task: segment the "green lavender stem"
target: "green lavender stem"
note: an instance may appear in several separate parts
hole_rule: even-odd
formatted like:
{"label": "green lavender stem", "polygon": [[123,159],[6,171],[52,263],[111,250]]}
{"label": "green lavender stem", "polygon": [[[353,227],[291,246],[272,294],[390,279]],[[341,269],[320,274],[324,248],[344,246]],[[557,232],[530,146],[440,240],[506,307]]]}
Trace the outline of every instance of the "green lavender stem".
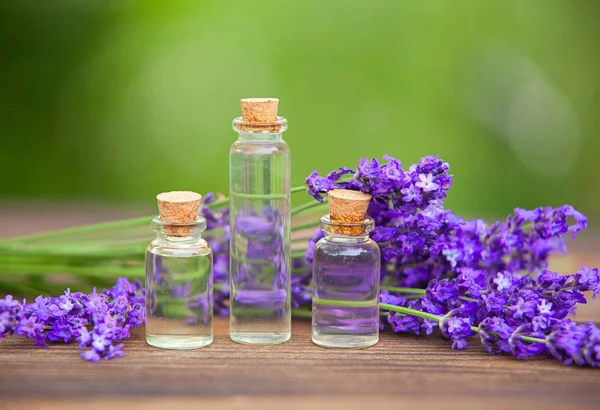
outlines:
{"label": "green lavender stem", "polygon": [[[96,233],[113,230],[126,229],[148,225],[154,217],[148,216],[136,218],[75,227],[63,229],[37,234],[23,236],[15,239],[4,239],[1,243],[10,243],[18,242],[22,243],[45,240],[58,239],[74,235],[79,235],[92,233]],[[216,209],[229,203],[229,198],[227,197],[207,205],[211,209]],[[290,189],[292,193],[304,191],[306,188],[304,185]]]}
{"label": "green lavender stem", "polygon": [[384,286],[379,287],[383,290],[387,290],[392,292],[403,293],[418,294],[422,295],[426,294],[426,289],[400,287]]}
{"label": "green lavender stem", "polygon": [[24,236],[17,238],[16,241],[21,242],[27,242],[54,239],[78,234],[95,233],[103,231],[130,228],[150,224],[152,217],[143,217],[137,218],[109,222],[89,225],[63,229],[44,233]]}
{"label": "green lavender stem", "polygon": [[16,274],[48,274],[52,273],[63,274],[65,273],[74,274],[78,276],[107,277],[117,278],[121,276],[132,278],[144,278],[144,266],[127,268],[110,266],[102,267],[74,266],[43,264],[39,264],[13,263],[14,264],[4,265],[0,264],[0,275],[5,273]]}
{"label": "green lavender stem", "polygon": [[290,227],[292,232],[296,231],[300,231],[305,229],[312,228],[319,226],[320,222],[321,221],[314,221],[310,222],[294,226]]}
{"label": "green lavender stem", "polygon": [[398,306],[382,303],[380,303],[379,306],[380,308],[397,312],[410,315],[424,318],[440,322],[444,319],[442,316],[435,315],[428,313],[408,308],[404,307]]}
{"label": "green lavender stem", "polygon": [[291,210],[291,216],[295,216],[304,212],[312,208],[316,209],[314,210],[327,208],[326,200],[323,201],[326,203],[322,203],[313,201],[300,205],[296,207]]}
{"label": "green lavender stem", "polygon": [[[444,320],[444,316],[435,315],[428,313],[409,308],[398,306],[382,303],[378,305],[382,309],[388,310],[408,315],[424,318],[438,322],[441,326],[442,321]],[[528,336],[519,335],[521,340],[528,341],[534,343],[547,343],[546,339],[537,338]],[[476,326],[471,326],[471,329],[478,334],[481,333],[481,329]]]}
{"label": "green lavender stem", "polygon": [[[387,290],[392,292],[401,293],[406,293],[419,295],[423,295],[427,294],[425,289],[413,288],[395,287],[389,286],[381,286],[380,288],[383,290]],[[459,299],[472,302],[477,302],[477,299],[472,298],[465,296],[459,296]]]}
{"label": "green lavender stem", "polygon": [[369,301],[350,301],[327,299],[317,298],[313,298],[311,303],[315,304],[331,306],[335,306],[358,307],[372,307],[377,305],[377,300]]}
{"label": "green lavender stem", "polygon": [[302,258],[305,256],[306,250],[296,250],[291,253],[291,258],[294,259],[298,258]]}

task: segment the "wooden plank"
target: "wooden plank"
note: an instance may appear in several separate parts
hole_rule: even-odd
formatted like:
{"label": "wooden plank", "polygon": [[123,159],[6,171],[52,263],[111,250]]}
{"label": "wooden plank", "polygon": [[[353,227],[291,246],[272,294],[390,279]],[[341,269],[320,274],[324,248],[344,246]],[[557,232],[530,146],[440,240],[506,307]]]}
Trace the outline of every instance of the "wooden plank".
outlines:
{"label": "wooden plank", "polygon": [[527,396],[519,397],[507,396],[498,401],[491,401],[489,397],[481,397],[475,393],[469,396],[443,395],[433,391],[427,396],[412,395],[374,396],[356,396],[246,396],[198,398],[190,397],[158,397],[102,398],[92,397],[87,399],[43,400],[35,399],[11,400],[0,403],[0,410],[50,410],[83,409],[90,410],[123,409],[130,410],[136,408],[147,410],[184,409],[236,410],[245,409],[276,410],[309,410],[326,408],[333,410],[398,409],[425,410],[440,409],[448,410],[491,409],[539,410],[558,409],[583,409],[598,410],[597,403],[583,402],[576,397],[558,402],[552,402],[543,398]]}
{"label": "wooden plank", "polygon": [[215,343],[207,348],[188,351],[171,351],[151,348],[143,341],[143,329],[137,329],[125,346],[126,358],[101,363],[88,363],[79,358],[76,346],[59,344],[46,349],[34,348],[28,340],[12,337],[3,341],[0,347],[0,397],[7,399],[54,399],[85,400],[89,397],[113,397],[122,398],[163,396],[216,398],[244,396],[261,398],[289,396],[298,397],[389,397],[391,402],[396,398],[420,398],[433,394],[450,398],[477,398],[491,401],[509,398],[525,406],[533,396],[542,403],[556,405],[573,403],[583,405],[597,403],[600,398],[600,374],[598,370],[567,367],[549,357],[523,361],[508,356],[488,355],[474,338],[471,348],[461,351],[452,351],[447,341],[439,337],[423,337],[385,333],[378,345],[366,350],[328,350],[313,345],[310,340],[310,322],[303,320],[294,321],[293,336],[290,342],[278,346],[259,347],[239,345],[230,341],[228,335],[228,320],[219,317],[216,321]]}

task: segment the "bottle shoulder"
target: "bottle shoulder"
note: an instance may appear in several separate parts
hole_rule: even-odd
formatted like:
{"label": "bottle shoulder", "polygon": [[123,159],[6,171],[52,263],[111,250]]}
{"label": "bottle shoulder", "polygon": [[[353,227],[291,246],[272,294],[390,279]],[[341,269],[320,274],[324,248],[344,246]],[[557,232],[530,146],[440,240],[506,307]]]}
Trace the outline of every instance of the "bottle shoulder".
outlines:
{"label": "bottle shoulder", "polygon": [[230,149],[230,155],[253,155],[257,154],[280,155],[289,155],[289,145],[283,140],[268,143],[264,142],[251,142],[238,140],[233,143]]}

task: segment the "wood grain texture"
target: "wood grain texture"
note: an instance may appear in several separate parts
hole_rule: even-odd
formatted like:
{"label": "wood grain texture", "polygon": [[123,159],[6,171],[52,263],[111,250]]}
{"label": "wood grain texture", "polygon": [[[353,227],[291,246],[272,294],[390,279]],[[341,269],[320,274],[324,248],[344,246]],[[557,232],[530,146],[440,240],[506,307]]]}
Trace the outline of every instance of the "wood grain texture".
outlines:
{"label": "wood grain texture", "polygon": [[472,346],[463,351],[452,351],[447,341],[440,337],[383,334],[379,344],[369,349],[356,351],[328,350],[313,345],[310,340],[310,322],[302,320],[294,321],[292,340],[286,344],[267,347],[254,347],[235,344],[228,338],[228,319],[216,320],[215,344],[203,349],[188,351],[168,351],[148,347],[143,340],[143,329],[137,329],[126,343],[126,356],[122,359],[97,364],[86,362],[79,358],[76,346],[57,344],[46,350],[32,347],[30,341],[19,338],[9,338],[0,345],[0,395],[6,403],[23,404],[53,400],[61,406],[66,398],[74,404],[85,402],[90,397],[113,400],[115,404],[124,403],[139,397],[153,402],[169,396],[189,400],[202,397],[222,406],[237,405],[240,400],[249,404],[270,398],[275,401],[283,400],[327,402],[331,396],[342,401],[375,399],[415,403],[424,398],[439,398],[465,404],[467,408],[479,408],[483,403],[514,404],[521,408],[544,404],[551,408],[572,405],[597,408],[600,398],[600,370],[566,367],[554,360],[545,358],[522,361],[506,356],[488,355],[474,340]]}
{"label": "wood grain texture", "polygon": [[[488,355],[474,338],[465,351],[452,351],[448,342],[438,335],[427,337],[382,333],[380,344],[365,350],[326,350],[310,342],[310,323],[305,320],[293,320],[293,337],[287,344],[265,347],[238,345],[228,339],[228,319],[218,318],[215,324],[215,343],[207,348],[188,351],[170,351],[151,348],[143,341],[143,327],[134,331],[131,339],[125,341],[125,358],[96,364],[83,361],[75,345],[56,344],[47,349],[36,348],[26,339],[11,337],[0,342],[0,409],[126,408],[139,407],[146,409],[185,408],[234,409],[257,408],[265,409],[328,408],[362,409],[376,406],[390,408],[455,408],[468,409],[513,408],[517,409],[600,408],[600,370],[570,367],[548,358],[519,361],[512,357]],[[583,263],[598,266],[592,239],[586,238],[585,244],[568,257],[554,261],[567,271]],[[600,322],[600,299],[580,309],[578,319]]]}

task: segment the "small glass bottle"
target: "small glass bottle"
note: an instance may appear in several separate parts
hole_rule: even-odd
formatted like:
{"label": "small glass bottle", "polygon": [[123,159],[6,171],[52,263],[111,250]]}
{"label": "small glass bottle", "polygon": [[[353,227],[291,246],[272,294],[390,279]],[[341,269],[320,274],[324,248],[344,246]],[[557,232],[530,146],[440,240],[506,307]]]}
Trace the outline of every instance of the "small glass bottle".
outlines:
{"label": "small glass bottle", "polygon": [[277,115],[278,99],[242,99],[242,116],[234,119],[233,128],[238,134],[238,140],[231,146],[230,157],[230,275],[231,281],[230,304],[230,336],[233,341],[246,344],[275,344],[289,341],[291,333],[290,263],[291,259],[290,242],[290,151],[281,134],[287,129],[287,120]]}
{"label": "small glass bottle", "polygon": [[373,231],[374,221],[369,218],[365,218],[370,196],[356,191],[335,190],[328,192],[330,214],[321,218],[321,227],[325,233],[325,237],[318,241],[314,248],[313,273],[312,339],[315,344],[330,348],[364,348],[377,344],[379,337],[379,310],[378,306],[380,274],[380,253],[378,245],[369,238],[369,232]]}
{"label": "small glass bottle", "polygon": [[157,195],[161,215],[153,219],[152,224],[157,236],[149,245],[146,252],[146,342],[151,346],[168,349],[191,349],[205,347],[213,342],[213,293],[212,252],[206,241],[200,235],[206,228],[206,220],[197,214],[202,196],[191,192],[174,191]]}

